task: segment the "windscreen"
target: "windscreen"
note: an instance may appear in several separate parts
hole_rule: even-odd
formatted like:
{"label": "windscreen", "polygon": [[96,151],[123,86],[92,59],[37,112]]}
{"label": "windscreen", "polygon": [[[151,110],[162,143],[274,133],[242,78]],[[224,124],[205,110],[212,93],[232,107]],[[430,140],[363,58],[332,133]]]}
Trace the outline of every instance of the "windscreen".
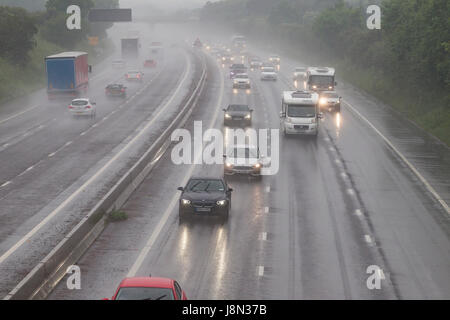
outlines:
{"label": "windscreen", "polygon": [[208,191],[206,192],[217,191],[224,191],[224,186],[221,180],[209,179],[191,179],[186,187],[188,191],[197,192]]}
{"label": "windscreen", "polygon": [[249,111],[249,107],[246,105],[231,105],[228,107],[228,111]]}
{"label": "windscreen", "polygon": [[236,148],[232,148],[228,154],[228,156],[236,158],[257,158],[257,151],[255,148],[243,147],[234,147]]}
{"label": "windscreen", "polygon": [[315,117],[316,113],[316,109],[314,105],[288,105],[287,110],[287,116],[290,117]]}
{"label": "windscreen", "polygon": [[163,288],[141,287],[125,287],[120,289],[116,297],[116,300],[174,300],[173,291],[169,288]]}
{"label": "windscreen", "polygon": [[334,77],[330,76],[324,76],[314,75],[310,76],[311,85],[328,86],[333,86],[334,84]]}
{"label": "windscreen", "polygon": [[77,101],[72,101],[72,105],[76,106],[80,106],[87,105],[88,103],[87,101],[83,100],[75,100]]}

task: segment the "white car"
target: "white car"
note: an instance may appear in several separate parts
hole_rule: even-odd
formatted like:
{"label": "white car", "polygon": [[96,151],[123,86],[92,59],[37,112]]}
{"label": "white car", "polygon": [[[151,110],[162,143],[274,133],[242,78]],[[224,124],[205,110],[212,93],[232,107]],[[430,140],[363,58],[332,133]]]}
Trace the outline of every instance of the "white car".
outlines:
{"label": "white car", "polygon": [[251,85],[250,84],[250,80],[247,73],[239,73],[234,76],[233,83],[233,88],[237,88],[250,89]]}
{"label": "white car", "polygon": [[224,156],[224,175],[244,174],[248,174],[254,176],[261,177],[261,169],[263,166],[264,160],[263,162],[264,156],[260,155],[259,149],[255,146],[247,145],[235,145],[231,146],[227,146],[226,153]]}
{"label": "white car", "polygon": [[87,115],[93,117],[95,117],[96,113],[96,104],[95,102],[91,102],[88,98],[80,98],[78,99],[74,99],[69,106],[69,111],[72,115],[76,116],[81,115]]}
{"label": "white car", "polygon": [[296,81],[301,81],[306,79],[307,73],[306,75],[307,67],[296,67],[293,74],[293,80]]}
{"label": "white car", "polygon": [[263,80],[270,80],[277,81],[277,74],[274,67],[262,67],[261,70],[261,75],[260,79]]}
{"label": "white car", "polygon": [[272,55],[269,57],[269,61],[274,64],[277,65],[281,64],[280,63],[281,58],[277,55]]}

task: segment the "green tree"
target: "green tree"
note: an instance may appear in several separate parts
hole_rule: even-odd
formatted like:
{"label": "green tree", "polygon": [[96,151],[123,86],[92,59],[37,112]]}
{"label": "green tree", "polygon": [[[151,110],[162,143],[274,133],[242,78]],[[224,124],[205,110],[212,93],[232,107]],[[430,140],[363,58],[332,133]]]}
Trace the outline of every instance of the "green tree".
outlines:
{"label": "green tree", "polygon": [[0,56],[16,64],[24,64],[29,60],[28,53],[35,45],[34,37],[38,30],[35,24],[35,20],[31,17],[25,9],[16,7],[10,7],[0,6]]}

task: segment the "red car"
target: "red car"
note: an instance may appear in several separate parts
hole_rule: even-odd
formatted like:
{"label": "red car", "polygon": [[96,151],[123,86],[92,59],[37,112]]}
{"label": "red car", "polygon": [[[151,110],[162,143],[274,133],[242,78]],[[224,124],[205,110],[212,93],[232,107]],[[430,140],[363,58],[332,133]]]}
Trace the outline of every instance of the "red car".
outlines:
{"label": "red car", "polygon": [[156,62],[154,60],[148,59],[149,60],[145,60],[144,65],[144,67],[149,67],[151,68],[156,67]]}
{"label": "red car", "polygon": [[[111,300],[187,300],[186,294],[175,280],[167,278],[149,277],[134,277],[132,278],[127,278],[123,279]],[[108,298],[103,300],[109,300]]]}

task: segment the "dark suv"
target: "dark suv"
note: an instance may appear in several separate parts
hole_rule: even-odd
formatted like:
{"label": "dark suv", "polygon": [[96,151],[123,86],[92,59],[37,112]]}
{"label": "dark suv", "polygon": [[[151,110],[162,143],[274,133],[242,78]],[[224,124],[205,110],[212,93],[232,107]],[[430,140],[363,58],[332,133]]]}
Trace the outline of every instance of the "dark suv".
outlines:
{"label": "dark suv", "polygon": [[252,115],[253,109],[250,109],[248,105],[235,104],[231,104],[225,109],[223,109],[224,113],[224,125],[237,124],[245,125],[250,126],[252,122]]}
{"label": "dark suv", "polygon": [[178,190],[182,191],[179,200],[179,218],[180,222],[183,222],[187,216],[219,216],[222,220],[226,221],[228,218],[231,205],[231,192],[233,191],[228,185],[224,179],[220,178],[198,177],[191,177],[184,188],[179,186]]}
{"label": "dark suv", "polygon": [[106,96],[111,97],[120,97],[125,98],[126,96],[126,87],[121,84],[110,84],[105,88],[105,92]]}

